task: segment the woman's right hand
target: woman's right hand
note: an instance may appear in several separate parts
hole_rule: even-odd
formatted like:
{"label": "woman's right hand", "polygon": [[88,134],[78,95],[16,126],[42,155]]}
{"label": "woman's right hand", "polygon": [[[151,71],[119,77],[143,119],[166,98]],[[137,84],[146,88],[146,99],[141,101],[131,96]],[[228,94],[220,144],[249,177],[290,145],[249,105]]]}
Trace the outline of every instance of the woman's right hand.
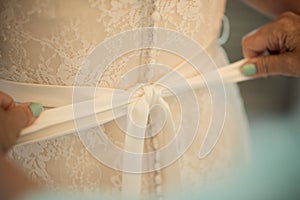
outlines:
{"label": "woman's right hand", "polygon": [[291,76],[300,76],[300,16],[290,12],[286,12],[279,17],[274,21],[245,36],[242,41],[244,57],[250,60],[243,66],[242,70],[245,75],[252,76],[282,75]]}
{"label": "woman's right hand", "polygon": [[40,114],[42,110],[42,105],[35,103],[28,103],[16,105],[13,99],[8,95],[4,93],[0,92],[0,154],[3,154],[7,152],[11,146],[15,144],[17,140],[22,129],[32,124],[35,120]]}

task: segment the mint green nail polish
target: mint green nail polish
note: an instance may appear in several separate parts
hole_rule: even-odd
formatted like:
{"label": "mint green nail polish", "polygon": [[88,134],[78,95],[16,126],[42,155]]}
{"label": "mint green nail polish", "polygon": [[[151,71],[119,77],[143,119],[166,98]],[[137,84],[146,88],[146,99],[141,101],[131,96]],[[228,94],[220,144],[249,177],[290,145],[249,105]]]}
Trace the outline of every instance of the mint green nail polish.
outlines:
{"label": "mint green nail polish", "polygon": [[251,76],[256,74],[257,72],[255,64],[251,63],[250,63],[243,65],[242,69],[242,73],[246,76]]}
{"label": "mint green nail polish", "polygon": [[38,117],[41,113],[43,109],[43,108],[42,104],[38,103],[31,103],[29,106],[30,109],[34,117]]}

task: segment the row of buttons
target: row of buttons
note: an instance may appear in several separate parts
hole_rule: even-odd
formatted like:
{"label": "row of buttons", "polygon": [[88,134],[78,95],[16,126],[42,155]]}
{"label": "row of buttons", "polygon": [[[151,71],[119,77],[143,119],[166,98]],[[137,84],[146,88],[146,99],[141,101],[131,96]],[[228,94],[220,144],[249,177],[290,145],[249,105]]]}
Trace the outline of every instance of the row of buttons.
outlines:
{"label": "row of buttons", "polygon": [[[150,142],[151,150],[155,152],[154,161],[154,170],[155,168],[154,176],[154,180],[155,186],[154,184],[156,199],[162,200],[163,199],[162,186],[162,182],[163,182],[161,173],[160,168],[160,156],[158,151],[159,147],[159,142],[156,136],[150,138]],[[154,0],[152,0],[148,3],[150,3],[152,7],[150,14],[152,20],[151,24],[148,25],[153,26],[154,26],[154,22],[159,20],[160,16],[156,9],[157,5],[155,4],[158,3]],[[144,78],[146,82],[151,82],[154,76],[154,72],[152,67],[147,67],[143,74],[144,74]],[[151,55],[151,50],[148,50],[143,56],[145,60],[143,60],[143,62],[148,63],[153,63],[153,59]],[[149,125],[149,132],[152,132],[153,125],[155,126],[155,124],[150,124]]]}

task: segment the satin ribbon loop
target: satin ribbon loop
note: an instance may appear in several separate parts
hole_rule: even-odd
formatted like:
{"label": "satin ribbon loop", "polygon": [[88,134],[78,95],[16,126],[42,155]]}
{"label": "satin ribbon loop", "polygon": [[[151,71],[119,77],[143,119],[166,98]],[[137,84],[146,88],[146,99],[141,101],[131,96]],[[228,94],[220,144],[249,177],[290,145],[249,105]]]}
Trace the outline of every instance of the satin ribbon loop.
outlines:
{"label": "satin ribbon loop", "polygon": [[145,85],[143,88],[145,97],[148,104],[150,108],[155,104],[156,104],[159,98],[161,98],[161,91],[157,86],[153,85]]}

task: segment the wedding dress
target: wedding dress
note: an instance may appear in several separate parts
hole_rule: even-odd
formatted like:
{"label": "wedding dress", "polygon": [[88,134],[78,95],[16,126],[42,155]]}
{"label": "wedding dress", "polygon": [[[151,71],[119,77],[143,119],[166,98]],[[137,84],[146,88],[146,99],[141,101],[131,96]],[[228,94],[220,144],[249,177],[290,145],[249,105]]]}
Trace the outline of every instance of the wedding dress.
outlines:
{"label": "wedding dress", "polygon": [[[226,1],[196,0],[169,1],[159,0],[76,0],[72,1],[64,0],[27,1],[11,0],[0,1],[0,46],[1,79],[17,82],[66,86],[74,85],[78,70],[88,56],[98,44],[117,34],[134,29],[146,27],[159,27],[178,32],[187,36],[202,46],[218,66],[226,65],[227,61],[223,49],[216,43],[221,26]],[[225,88],[226,92],[226,117],[219,140],[210,154],[203,159],[199,159],[198,153],[206,132],[210,124],[210,118],[212,111],[209,92],[206,88],[194,91],[199,105],[190,104],[188,110],[193,111],[196,105],[201,117],[198,122],[197,136],[186,152],[176,161],[164,168],[147,172],[141,174],[141,194],[145,197],[164,197],[167,192],[176,190],[181,187],[204,186],[210,181],[216,181],[223,177],[230,169],[247,160],[248,152],[247,122],[239,93],[236,84],[227,84]],[[76,132],[49,139],[16,146],[9,152],[9,157],[17,162],[25,169],[29,176],[41,183],[57,190],[65,189],[85,191],[95,191],[99,190],[107,194],[118,194],[129,186],[125,180],[139,175],[126,173],[105,165],[90,152],[78,134]],[[175,68],[183,59],[176,55],[162,50],[149,48],[132,51],[116,59],[109,67],[105,69],[98,83],[98,87],[111,88],[129,88],[136,84],[156,80],[165,72],[146,67],[153,63],[158,63]],[[122,130],[114,119],[102,125],[101,129],[116,146],[123,148],[125,138]],[[168,143],[159,134],[144,140],[144,152],[154,151]],[[167,102],[176,124],[180,122],[180,109],[176,98],[168,98]],[[142,164],[151,166],[159,165],[160,160],[156,155]],[[97,127],[84,130],[87,136],[92,133],[97,134]],[[140,39],[142,41],[155,37],[150,34]],[[121,165],[119,159],[115,158],[114,166]],[[194,73],[185,74],[186,69],[180,72],[186,77]],[[135,66],[146,64],[141,68],[135,71]],[[84,75],[90,78],[92,73],[86,71]],[[189,103],[189,96],[184,101]],[[89,86],[88,80],[84,86]],[[60,99],[58,95],[54,97]]]}

